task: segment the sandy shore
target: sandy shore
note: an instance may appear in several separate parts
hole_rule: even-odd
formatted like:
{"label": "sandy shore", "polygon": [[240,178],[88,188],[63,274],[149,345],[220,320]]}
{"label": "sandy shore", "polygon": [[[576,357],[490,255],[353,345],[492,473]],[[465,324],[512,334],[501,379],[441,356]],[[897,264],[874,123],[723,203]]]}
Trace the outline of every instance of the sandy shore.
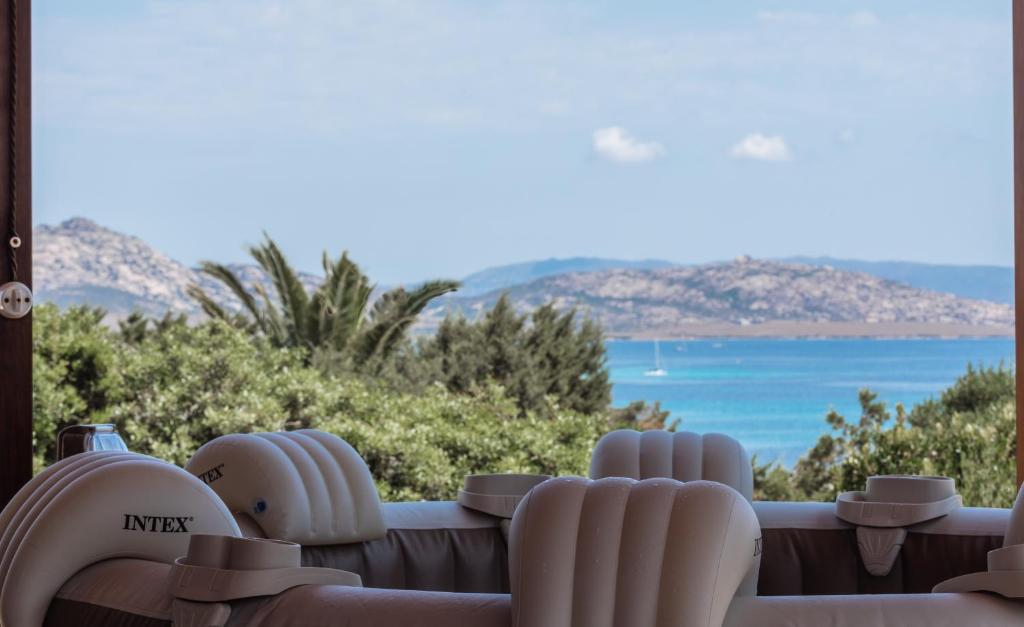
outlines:
{"label": "sandy shore", "polygon": [[816,323],[779,321],[760,324],[742,325],[726,323],[696,323],[669,329],[646,330],[641,332],[618,332],[606,329],[607,337],[614,339],[683,339],[717,337],[758,338],[953,338],[976,337],[1013,337],[1014,330],[1013,326],[983,326],[931,323]]}

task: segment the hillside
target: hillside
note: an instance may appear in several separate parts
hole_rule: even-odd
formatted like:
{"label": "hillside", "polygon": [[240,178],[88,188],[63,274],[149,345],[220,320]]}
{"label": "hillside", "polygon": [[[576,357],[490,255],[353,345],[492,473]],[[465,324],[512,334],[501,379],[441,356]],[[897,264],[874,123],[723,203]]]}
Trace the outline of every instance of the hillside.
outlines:
{"label": "hillside", "polygon": [[[612,335],[677,337],[704,335],[1008,335],[1013,326],[1013,311],[1009,305],[960,298],[954,295],[924,290],[867,274],[816,266],[741,258],[733,262],[690,267],[673,267],[649,270],[618,269],[547,277],[507,290],[519,310],[529,310],[551,299],[562,307],[577,306],[599,319]],[[493,303],[501,293],[496,291],[476,298],[455,298],[447,305],[472,315]],[[440,306],[431,311],[429,323],[438,321],[444,312]]]}
{"label": "hillside", "polygon": [[[237,304],[226,289],[218,282],[174,260],[154,249],[142,240],[101,226],[85,218],[74,218],[55,226],[39,225],[33,231],[34,284],[38,302],[54,302],[61,306],[84,304],[104,307],[115,320],[137,309],[156,317],[168,311],[193,315],[199,313],[199,309],[185,291],[190,284],[197,283],[222,302]],[[232,269],[249,285],[258,281],[267,284],[267,278],[257,266],[231,265]],[[303,275],[303,281],[312,286],[320,279],[310,275]]]}
{"label": "hillside", "polygon": [[960,266],[897,261],[867,261],[821,257],[791,257],[780,261],[818,266],[831,266],[838,269],[871,274],[883,278],[908,284],[919,288],[958,295],[962,297],[1008,304],[1012,304],[1014,299],[1014,268],[1001,266]]}
{"label": "hillside", "polygon": [[560,274],[579,272],[588,272],[612,269],[654,269],[670,267],[677,264],[663,260],[626,260],[605,258],[575,257],[560,259],[556,258],[498,266],[478,271],[464,278],[459,293],[466,297],[483,295],[489,292],[527,283],[537,279]]}
{"label": "hillside", "polygon": [[[601,320],[611,334],[618,336],[762,335],[767,336],[818,335],[898,336],[903,335],[1007,335],[1012,329],[1013,317],[1010,305],[963,298],[951,294],[922,289],[867,273],[845,271],[832,264],[802,264],[741,258],[733,262],[683,267],[656,260],[629,262],[596,258],[558,259],[494,268],[467,277],[470,286],[428,311],[417,326],[422,330],[433,328],[450,308],[472,315],[495,302],[502,290],[479,291],[488,285],[504,286],[520,277],[530,277],[508,289],[517,306],[526,311],[552,299],[562,307],[578,306]],[[153,249],[141,239],[113,231],[79,217],[55,226],[38,226],[34,231],[35,285],[39,302],[51,301],[60,305],[87,304],[104,307],[114,320],[136,309],[158,316],[167,311],[196,315],[199,309],[185,291],[195,281],[222,302],[234,301],[221,284]],[[267,278],[255,265],[232,266],[247,284],[267,283]],[[303,274],[305,284],[311,289],[321,279]]]}

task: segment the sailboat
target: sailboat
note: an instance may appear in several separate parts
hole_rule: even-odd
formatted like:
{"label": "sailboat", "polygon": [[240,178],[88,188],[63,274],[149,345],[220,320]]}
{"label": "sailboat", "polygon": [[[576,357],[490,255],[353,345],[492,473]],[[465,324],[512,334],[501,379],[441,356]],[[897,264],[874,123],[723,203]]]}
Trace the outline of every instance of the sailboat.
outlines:
{"label": "sailboat", "polygon": [[660,362],[660,345],[659,340],[655,339],[655,368],[644,371],[644,376],[653,377],[662,377],[668,374],[667,370],[663,369]]}

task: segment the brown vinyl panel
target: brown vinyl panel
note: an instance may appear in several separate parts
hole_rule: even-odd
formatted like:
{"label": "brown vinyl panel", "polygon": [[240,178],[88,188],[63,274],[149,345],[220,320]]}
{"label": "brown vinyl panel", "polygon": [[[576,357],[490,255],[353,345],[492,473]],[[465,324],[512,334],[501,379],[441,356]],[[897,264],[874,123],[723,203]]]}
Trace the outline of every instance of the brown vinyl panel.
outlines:
{"label": "brown vinyl panel", "polygon": [[362,577],[363,587],[469,593],[507,593],[509,589],[509,572],[506,543],[499,527],[472,529],[389,529],[385,538],[360,543],[302,547],[302,565],[339,569],[357,573]]}
{"label": "brown vinyl panel", "polygon": [[[17,165],[18,230],[23,242],[18,252],[18,280],[32,286],[31,138],[31,0],[4,0],[0,5],[0,123],[0,131],[5,149],[0,151],[0,270],[0,283],[11,279],[11,270],[7,251],[12,164],[10,123],[12,110],[10,83],[12,64],[11,43],[13,34],[17,39],[17,59],[18,91],[16,137],[16,150],[13,163]],[[3,451],[0,455],[0,508],[5,504],[32,475],[32,319],[30,315],[18,320],[0,319],[0,441]],[[17,24],[12,29],[12,18],[16,6]]]}
{"label": "brown vinyl panel", "polygon": [[883,577],[871,576],[861,562],[855,529],[763,529],[763,549],[758,584],[758,595],[763,596],[778,596],[929,593],[937,583],[953,577],[986,570],[988,552],[1002,546],[1002,536],[933,534],[910,532],[890,573]]}
{"label": "brown vinyl panel", "polygon": [[171,621],[133,613],[126,610],[59,598],[55,598],[51,603],[42,627],[173,627]]}

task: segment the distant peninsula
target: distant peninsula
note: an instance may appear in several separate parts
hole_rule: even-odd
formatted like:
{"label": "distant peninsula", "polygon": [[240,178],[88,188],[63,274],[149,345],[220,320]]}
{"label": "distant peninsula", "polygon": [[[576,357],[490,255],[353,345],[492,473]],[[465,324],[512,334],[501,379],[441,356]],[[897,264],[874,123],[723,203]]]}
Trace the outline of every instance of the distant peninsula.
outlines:
{"label": "distant peninsula", "polygon": [[527,311],[552,300],[561,308],[575,307],[601,322],[611,338],[759,337],[951,337],[1012,335],[1014,326],[1013,307],[1007,304],[965,298],[947,293],[923,289],[862,272],[840,270],[833,267],[741,257],[734,261],[696,266],[677,266],[657,268],[624,268],[557,274],[471,298],[455,296],[428,312],[424,325],[436,324],[448,310],[459,310],[470,317],[486,309],[503,293],[507,293],[518,309]]}

